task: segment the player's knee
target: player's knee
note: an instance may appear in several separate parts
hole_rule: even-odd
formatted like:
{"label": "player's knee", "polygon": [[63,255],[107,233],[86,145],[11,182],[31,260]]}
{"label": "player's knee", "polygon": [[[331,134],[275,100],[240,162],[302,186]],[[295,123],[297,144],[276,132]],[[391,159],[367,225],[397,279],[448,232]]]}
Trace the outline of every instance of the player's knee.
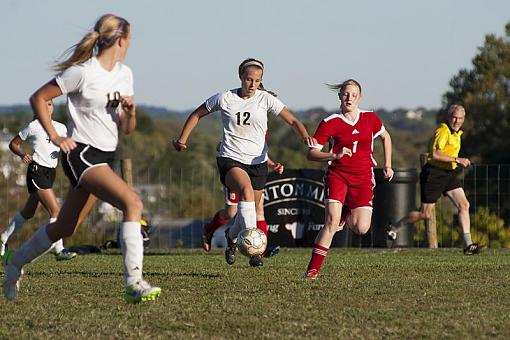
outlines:
{"label": "player's knee", "polygon": [[465,201],[459,202],[458,207],[459,211],[468,211],[470,207],[470,205],[468,201],[466,199]]}
{"label": "player's knee", "polygon": [[430,220],[433,216],[434,211],[431,209],[427,209],[422,212],[420,217],[423,219]]}
{"label": "player's knee", "polygon": [[134,192],[132,193],[126,197],[125,206],[125,212],[129,210],[130,211],[137,214],[141,214],[143,210],[143,203],[139,196]]}
{"label": "player's knee", "polygon": [[367,223],[359,222],[353,225],[352,229],[355,233],[359,235],[363,235],[367,233],[370,228],[370,223]]}

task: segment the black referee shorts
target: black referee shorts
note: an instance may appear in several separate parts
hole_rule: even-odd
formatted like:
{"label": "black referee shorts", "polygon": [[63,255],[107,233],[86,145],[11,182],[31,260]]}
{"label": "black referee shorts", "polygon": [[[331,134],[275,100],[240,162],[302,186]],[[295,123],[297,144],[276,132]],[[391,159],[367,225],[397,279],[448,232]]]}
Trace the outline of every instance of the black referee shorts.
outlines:
{"label": "black referee shorts", "polygon": [[220,174],[220,180],[223,185],[226,186],[225,179],[227,173],[231,168],[238,167],[242,169],[249,175],[253,189],[256,190],[262,190],[265,185],[267,180],[268,172],[267,162],[261,163],[262,164],[248,165],[244,164],[229,158],[221,157],[217,157],[217,163]]}
{"label": "black referee shorts", "polygon": [[33,161],[28,165],[27,172],[26,183],[29,194],[33,194],[39,190],[48,189],[52,188],[55,180],[56,174],[56,169],[43,166]]}
{"label": "black referee shorts", "polygon": [[436,203],[439,198],[442,194],[446,196],[446,193],[457,188],[462,187],[462,184],[459,178],[460,171],[460,167],[454,170],[448,170],[442,169],[426,164],[422,169],[420,175],[421,197],[421,203]]}

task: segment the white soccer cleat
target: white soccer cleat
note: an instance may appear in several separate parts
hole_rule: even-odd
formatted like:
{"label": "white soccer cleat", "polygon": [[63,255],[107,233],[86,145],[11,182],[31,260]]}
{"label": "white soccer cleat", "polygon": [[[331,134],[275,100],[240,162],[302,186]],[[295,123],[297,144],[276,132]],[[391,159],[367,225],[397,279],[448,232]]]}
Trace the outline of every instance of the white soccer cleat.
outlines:
{"label": "white soccer cleat", "polygon": [[3,289],[4,295],[7,299],[12,300],[16,298],[20,283],[23,273],[23,269],[20,270],[16,267],[9,261],[5,264],[4,268]]}
{"label": "white soccer cleat", "polygon": [[126,302],[135,304],[144,301],[150,301],[155,300],[161,293],[161,287],[153,287],[143,279],[126,287],[125,298]]}

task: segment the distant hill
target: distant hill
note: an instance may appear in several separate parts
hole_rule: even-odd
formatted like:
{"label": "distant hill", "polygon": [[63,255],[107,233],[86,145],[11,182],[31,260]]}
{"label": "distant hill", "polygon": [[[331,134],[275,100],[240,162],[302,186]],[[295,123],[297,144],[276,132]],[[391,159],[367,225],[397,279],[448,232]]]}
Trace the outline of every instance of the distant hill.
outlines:
{"label": "distant hill", "polygon": [[[424,126],[428,127],[436,125],[436,114],[438,110],[421,108],[413,110],[402,108],[394,110],[386,110],[381,108],[375,111],[386,125],[390,125],[394,128],[399,130],[410,131],[423,130]],[[138,109],[146,113],[153,119],[172,118],[177,118],[181,119],[187,116],[192,110],[179,111],[151,105],[139,104]],[[300,119],[307,121],[318,121],[337,111],[328,111],[320,107],[293,111]],[[18,105],[0,106],[0,116],[9,116],[18,112],[23,112],[31,114],[31,109],[29,105],[16,104]]]}

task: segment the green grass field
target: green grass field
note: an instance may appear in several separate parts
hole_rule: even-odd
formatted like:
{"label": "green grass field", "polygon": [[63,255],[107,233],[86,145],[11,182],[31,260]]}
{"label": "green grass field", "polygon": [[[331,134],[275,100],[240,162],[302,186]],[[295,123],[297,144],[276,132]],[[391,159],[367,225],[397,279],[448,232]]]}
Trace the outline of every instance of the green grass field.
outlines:
{"label": "green grass field", "polygon": [[85,255],[68,262],[56,262],[51,254],[27,266],[18,299],[10,302],[1,297],[0,338],[123,338],[127,339],[178,338],[278,338],[321,339],[444,338],[510,338],[510,253],[506,251],[488,251],[478,256],[464,257],[460,249],[435,250],[421,249],[387,250],[352,249],[334,249],[329,254],[319,280],[313,282],[303,281],[302,276],[310,256],[311,249],[283,249],[279,255],[266,260],[264,267],[250,268],[243,256],[230,268],[219,251],[208,255],[198,250],[152,251],[145,258],[145,277],[154,285],[160,285],[164,291],[158,301],[135,305],[127,305],[123,299],[123,279],[121,257],[117,254]]}

